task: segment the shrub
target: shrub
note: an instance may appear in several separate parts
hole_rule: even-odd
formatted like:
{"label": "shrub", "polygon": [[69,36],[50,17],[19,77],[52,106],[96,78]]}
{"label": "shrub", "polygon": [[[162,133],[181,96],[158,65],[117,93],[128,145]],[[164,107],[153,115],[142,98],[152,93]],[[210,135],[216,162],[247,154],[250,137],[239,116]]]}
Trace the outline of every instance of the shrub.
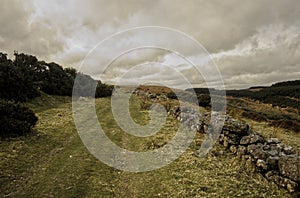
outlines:
{"label": "shrub", "polygon": [[38,119],[32,110],[19,103],[15,103],[10,101],[0,100],[0,138],[15,137],[25,135],[31,132],[32,127],[35,125]]}
{"label": "shrub", "polygon": [[211,99],[210,95],[206,94],[200,94],[197,96],[198,100],[199,106],[206,107],[210,107],[211,105]]}

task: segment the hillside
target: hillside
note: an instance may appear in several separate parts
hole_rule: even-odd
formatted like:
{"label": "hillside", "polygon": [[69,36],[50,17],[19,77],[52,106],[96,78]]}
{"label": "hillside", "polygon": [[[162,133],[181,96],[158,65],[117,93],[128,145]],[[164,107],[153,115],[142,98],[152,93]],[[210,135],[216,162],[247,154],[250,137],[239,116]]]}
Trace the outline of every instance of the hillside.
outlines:
{"label": "hillside", "polygon": [[299,104],[300,96],[300,80],[294,80],[296,81],[279,82],[272,85],[268,87],[252,87],[248,89],[242,90],[228,90],[226,91],[227,95],[240,98],[241,97],[259,101],[268,104],[272,104],[272,106],[276,106],[284,108],[289,107],[294,108],[299,110],[300,108],[300,102]]}
{"label": "hillside", "polygon": [[[228,196],[257,197],[290,197],[287,191],[268,181],[258,174],[249,172],[239,165],[239,160],[235,159],[232,154],[217,145],[204,159],[197,156],[199,146],[203,139],[203,135],[198,134],[189,149],[178,159],[170,165],[154,171],[139,173],[124,172],[107,166],[93,157],[83,145],[77,133],[73,122],[70,99],[63,97],[54,97],[45,95],[30,104],[39,118],[38,124],[35,128],[35,133],[26,137],[15,138],[8,141],[1,141],[1,158],[0,165],[1,169],[0,186],[1,197],[27,197],[33,195],[40,197],[122,197],[130,195],[132,197],[163,197],[167,196],[178,197],[224,197]],[[135,138],[121,131],[113,119],[110,108],[110,98],[105,98],[96,99],[96,107],[100,122],[112,140],[123,147],[135,150],[149,149],[153,145],[163,145],[173,134],[178,122],[170,117],[161,132],[149,139]],[[138,98],[134,97],[131,101],[131,111],[134,118],[141,123],[147,122],[148,116],[146,112],[140,109],[140,103]]]}
{"label": "hillside", "polygon": [[[226,90],[227,100],[227,111],[229,114],[233,114],[237,117],[246,118],[257,121],[262,122],[266,122],[270,125],[281,128],[291,130],[295,132],[300,132],[300,115],[299,117],[300,103],[300,80],[294,80],[296,81],[279,82],[274,84],[270,86],[260,86],[250,87],[249,89],[235,90]],[[209,99],[210,101],[209,90],[206,88],[194,88],[194,90],[198,96],[199,103],[206,100],[205,106],[209,106]],[[213,95],[218,94],[218,90],[211,89]],[[191,92],[191,89],[186,90]]]}

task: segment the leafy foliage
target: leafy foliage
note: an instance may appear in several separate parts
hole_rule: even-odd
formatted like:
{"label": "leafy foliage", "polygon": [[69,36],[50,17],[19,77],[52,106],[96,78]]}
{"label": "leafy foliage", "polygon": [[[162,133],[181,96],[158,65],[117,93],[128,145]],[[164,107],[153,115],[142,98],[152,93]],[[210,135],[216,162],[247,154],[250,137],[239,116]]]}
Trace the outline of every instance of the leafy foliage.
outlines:
{"label": "leafy foliage", "polygon": [[[20,101],[25,101],[33,98],[39,96],[39,93],[35,84],[34,83],[34,76],[32,70],[31,63],[32,65],[33,60],[27,61],[26,59],[22,59],[17,56],[16,60],[14,62],[8,59],[6,54],[0,53],[0,90],[1,90],[0,94],[0,98],[11,100]],[[23,66],[21,62],[25,64]]]}
{"label": "leafy foliage", "polygon": [[33,112],[33,111],[23,105],[19,103],[14,103],[10,101],[0,100],[0,138],[14,137],[18,136],[25,135],[31,132],[32,127],[35,125],[38,119]]}
{"label": "leafy foliage", "polygon": [[[91,78],[90,76],[79,73],[73,68],[65,68],[53,62],[49,63],[42,61],[40,61],[34,56],[16,52],[14,53],[15,59],[13,60],[8,59],[6,54],[0,52],[0,128],[0,136],[1,138],[24,135],[30,132],[32,127],[36,124],[37,118],[33,112],[28,108],[16,102],[24,102],[41,95],[41,91],[51,95],[68,96],[72,96],[74,82],[76,77],[85,79],[80,87],[80,94],[84,93],[89,89],[91,84],[95,84],[96,97],[101,97],[110,96],[112,92],[112,86],[108,86]],[[78,96],[92,96],[83,94]],[[14,102],[7,101],[9,100]]]}
{"label": "leafy foliage", "polygon": [[35,56],[14,52],[15,59],[11,60],[7,58],[7,54],[0,53],[0,98],[22,102],[32,99],[40,95],[40,90],[51,95],[70,96],[72,95],[74,82],[76,77],[81,79],[80,81],[82,84],[78,87],[82,91],[74,90],[83,94],[79,96],[91,96],[89,91],[92,87],[91,85],[95,85],[96,92],[93,96],[98,97],[105,97],[111,95],[113,88],[99,81],[93,79],[89,76],[78,72],[73,68],[65,68],[53,62],[49,63],[43,61],[39,61]]}

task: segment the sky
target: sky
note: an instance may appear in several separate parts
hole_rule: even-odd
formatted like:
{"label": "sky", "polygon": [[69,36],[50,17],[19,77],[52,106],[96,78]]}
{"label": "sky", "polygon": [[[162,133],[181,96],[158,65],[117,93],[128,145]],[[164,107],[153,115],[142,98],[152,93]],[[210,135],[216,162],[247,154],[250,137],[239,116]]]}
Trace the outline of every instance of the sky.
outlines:
{"label": "sky", "polygon": [[[280,81],[300,79],[300,0],[254,0],[250,1],[230,0],[190,0],[186,1],[180,0],[68,0],[61,1],[57,0],[0,0],[0,51],[12,55],[14,51],[35,55],[41,60],[58,63],[64,67],[73,67],[105,82],[110,83],[115,83],[124,76],[130,81],[144,82],[149,81],[171,82],[179,84],[183,83],[178,77],[178,72],[185,76],[193,87],[209,85],[214,85],[215,76],[219,73],[227,89],[237,89],[260,85],[268,85]],[[179,38],[155,31],[151,34],[142,32],[138,34],[130,32],[119,37],[112,36],[121,32],[144,26],[157,26],[170,29],[171,34],[177,32],[187,38]],[[137,48],[130,51],[120,51],[126,47],[144,45],[153,42],[157,47],[164,43],[175,48],[171,49],[153,48]],[[197,41],[203,48],[202,52],[186,46],[190,39]],[[99,45],[104,39],[110,39],[110,44],[103,47]],[[208,77],[201,76],[194,67],[200,68]],[[186,60],[194,60],[196,66],[192,64]],[[118,57],[114,56],[116,52],[120,53]],[[181,53],[174,49],[182,49]],[[109,68],[105,68],[110,60]]]}

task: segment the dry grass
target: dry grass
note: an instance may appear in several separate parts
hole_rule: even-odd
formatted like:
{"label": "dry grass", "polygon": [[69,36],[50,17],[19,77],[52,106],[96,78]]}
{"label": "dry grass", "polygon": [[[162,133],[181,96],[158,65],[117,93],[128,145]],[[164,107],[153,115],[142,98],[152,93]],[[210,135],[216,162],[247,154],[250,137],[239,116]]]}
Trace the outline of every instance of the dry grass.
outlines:
{"label": "dry grass", "polygon": [[[117,170],[106,165],[94,158],[86,149],[79,138],[75,129],[72,116],[71,105],[63,100],[56,101],[51,109],[43,109],[36,107],[39,122],[35,129],[37,133],[31,136],[0,142],[0,168],[0,197],[130,197],[289,197],[290,195],[283,189],[274,184],[270,183],[259,174],[246,172],[237,162],[231,153],[223,152],[221,147],[216,145],[211,153],[203,158],[198,158],[198,150],[203,139],[198,133],[189,149],[179,158],[169,165],[154,171],[139,173],[132,173]],[[144,150],[150,143],[163,144],[171,139],[178,124],[175,120],[169,118],[160,133],[153,137],[144,139],[132,137],[121,130],[114,121],[110,108],[110,100],[106,98],[96,99],[96,106],[100,122],[110,138],[119,145],[135,150]],[[147,112],[140,111],[138,98],[133,98],[131,109],[131,115],[141,123],[147,123],[149,118]]]}

